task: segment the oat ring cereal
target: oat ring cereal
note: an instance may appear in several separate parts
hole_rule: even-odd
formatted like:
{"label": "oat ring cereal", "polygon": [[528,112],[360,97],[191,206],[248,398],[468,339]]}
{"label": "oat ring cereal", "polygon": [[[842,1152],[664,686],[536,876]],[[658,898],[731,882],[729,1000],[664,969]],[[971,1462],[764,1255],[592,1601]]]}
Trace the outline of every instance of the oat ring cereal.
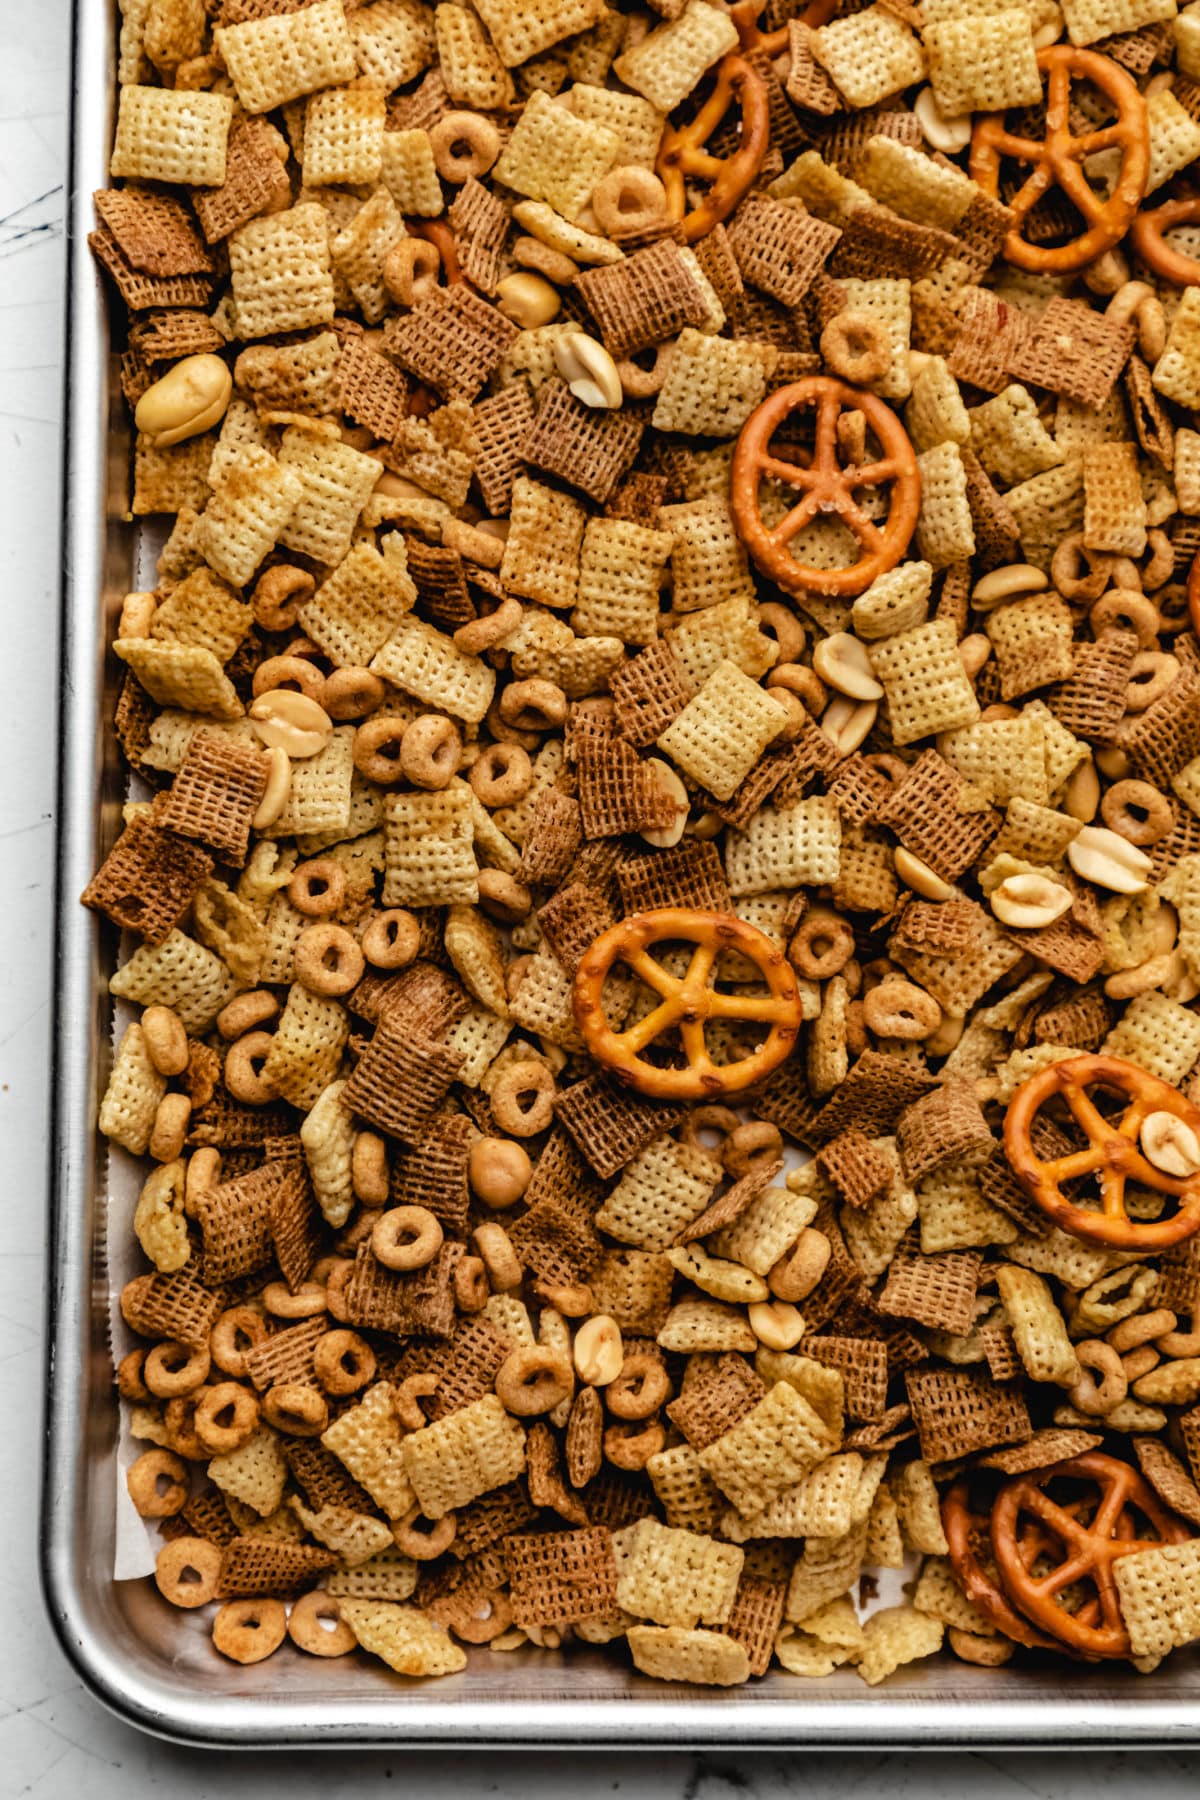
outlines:
{"label": "oat ring cereal", "polygon": [[1140,210],[1130,226],[1130,241],[1138,256],[1154,274],[1175,286],[1185,287],[1200,282],[1200,260],[1167,243],[1164,235],[1179,226],[1194,226],[1200,222],[1200,196],[1168,200],[1156,208]]}
{"label": "oat ring cereal", "polygon": [[[665,189],[669,216],[680,222],[686,243],[696,243],[728,216],[755,182],[767,150],[770,129],[768,88],[764,79],[742,55],[733,52],[722,61],[711,93],[688,124],[666,127],[655,167]],[[718,156],[704,148],[736,106],[740,121],[736,148],[727,156]],[[703,181],[709,185],[703,199],[689,210],[687,199],[688,181]]]}
{"label": "oat ring cereal", "polygon": [[380,1214],[372,1228],[371,1245],[376,1257],[384,1266],[397,1271],[420,1269],[432,1260],[443,1243],[443,1229],[436,1217],[425,1208],[413,1205],[394,1208]]}
{"label": "oat ring cereal", "polygon": [[[1006,157],[1032,169],[1010,202],[1019,223],[1005,240],[1004,254],[1015,266],[1041,273],[1070,273],[1081,269],[1123,239],[1145,193],[1151,161],[1146,103],[1131,76],[1112,60],[1095,51],[1054,44],[1038,53],[1037,66],[1046,79],[1045,136],[1041,140],[1008,132],[1002,114],[978,119],[973,130],[970,158],[971,175],[991,196],[999,195],[1001,162]],[[1087,229],[1067,244],[1051,247],[1024,239],[1020,226],[1049,189],[1057,185],[1086,223]],[[1071,80],[1090,82],[1116,111],[1116,121],[1080,135],[1072,133]],[[1091,186],[1081,166],[1084,157],[1112,148],[1120,151],[1120,168],[1107,199]]]}
{"label": "oat ring cereal", "polygon": [[[574,1014],[592,1057],[614,1071],[619,1080],[645,1094],[668,1098],[712,1099],[750,1086],[787,1057],[799,1032],[800,1008],[794,975],[784,955],[761,933],[733,917],[669,907],[627,919],[594,941],[578,965],[573,992]],[[604,992],[607,979],[616,966],[624,966],[658,997],[658,1003],[634,1026],[624,1031],[614,1030],[605,1011]],[[716,1020],[742,1020],[771,1027],[763,1044],[736,1064],[717,1066],[706,1047],[705,1025]],[[733,949],[753,963],[769,991],[761,995],[722,995],[712,983],[718,956]],[[655,1066],[643,1054],[662,1034],[677,1031],[685,1062],[684,1068]],[[675,976],[649,953],[652,945],[675,940],[692,946],[685,975]]]}
{"label": "oat ring cereal", "polygon": [[[732,473],[732,507],[738,530],[757,566],[781,589],[798,597],[809,593],[850,596],[861,594],[877,577],[894,567],[907,550],[918,516],[921,486],[914,450],[899,419],[878,396],[829,377],[814,376],[779,389],[755,411],[739,435]],[[791,552],[792,541],[815,520],[835,513],[855,539],[862,554],[850,567],[827,569],[806,565]],[[861,413],[881,452],[842,464],[838,444],[839,421],[846,413]],[[814,451],[786,457],[772,453],[772,441],[794,415],[815,412]],[[772,481],[799,495],[777,524],[768,525],[762,514],[762,483]],[[890,486],[887,517],[882,526],[869,516],[855,490],[874,490]]]}
{"label": "oat ring cereal", "polygon": [[835,376],[851,384],[861,385],[880,380],[887,374],[892,358],[891,342],[886,328],[881,321],[865,313],[839,313],[826,325],[821,336],[821,353]]}
{"label": "oat ring cereal", "polygon": [[229,1380],[206,1388],[196,1405],[193,1421],[195,1434],[208,1453],[214,1456],[233,1452],[251,1436],[258,1423],[259,1407],[254,1395],[237,1380]]}
{"label": "oat ring cereal", "polygon": [[167,1450],[153,1449],[142,1454],[127,1470],[126,1482],[129,1495],[139,1515],[149,1519],[175,1517],[187,1502],[189,1491],[186,1465],[182,1459]]}
{"label": "oat ring cereal", "polygon": [[223,1655],[239,1664],[254,1664],[272,1655],[283,1641],[287,1631],[287,1615],[283,1601],[276,1599],[233,1599],[221,1606],[214,1620],[212,1634],[214,1646]]}
{"label": "oat ring cereal", "polygon": [[155,1571],[155,1581],[164,1598],[171,1604],[184,1609],[191,1609],[207,1604],[216,1594],[222,1566],[222,1556],[219,1546],[205,1539],[189,1536],[171,1540],[158,1552]]}
{"label": "oat ring cereal", "polygon": [[[1200,1111],[1175,1089],[1134,1065],[1111,1056],[1085,1055],[1052,1063],[1019,1088],[1005,1116],[1005,1150],[1014,1173],[1038,1206],[1061,1228],[1088,1242],[1138,1251],[1177,1244],[1200,1230]],[[1034,1123],[1042,1106],[1060,1096],[1088,1146],[1043,1161],[1033,1147]],[[1132,1180],[1144,1189],[1176,1198],[1178,1205],[1171,1217],[1146,1220],[1131,1217],[1126,1210],[1126,1186]],[[1104,1205],[1100,1212],[1076,1204],[1064,1195],[1062,1184],[1097,1171]],[[1117,1124],[1103,1115],[1090,1095],[1092,1089],[1126,1100],[1126,1109]]]}
{"label": "oat ring cereal", "polygon": [[345,927],[328,921],[305,928],[297,940],[294,952],[295,977],[312,993],[327,998],[341,996],[353,990],[363,974],[365,958],[359,943]]}
{"label": "oat ring cereal", "polygon": [[293,1604],[287,1618],[287,1634],[299,1649],[311,1655],[328,1658],[346,1655],[357,1647],[357,1641],[351,1628],[341,1616],[339,1598],[320,1590],[314,1590],[300,1596]]}
{"label": "oat ring cereal", "polygon": [[[1041,1629],[1082,1654],[1108,1659],[1128,1656],[1131,1645],[1111,1567],[1117,1559],[1159,1543],[1178,1544],[1189,1539],[1187,1527],[1169,1512],[1148,1482],[1127,1464],[1105,1454],[1092,1452],[1013,1478],[1001,1487],[991,1512],[991,1543],[1001,1578],[1010,1597]],[[1087,1598],[1078,1612],[1069,1611],[1056,1597],[1071,1584],[1082,1582]],[[1046,1491],[1052,1482],[1077,1492],[1075,1484],[1084,1483],[1085,1501],[1061,1502]],[[1041,1557],[1036,1574],[1032,1564]]]}

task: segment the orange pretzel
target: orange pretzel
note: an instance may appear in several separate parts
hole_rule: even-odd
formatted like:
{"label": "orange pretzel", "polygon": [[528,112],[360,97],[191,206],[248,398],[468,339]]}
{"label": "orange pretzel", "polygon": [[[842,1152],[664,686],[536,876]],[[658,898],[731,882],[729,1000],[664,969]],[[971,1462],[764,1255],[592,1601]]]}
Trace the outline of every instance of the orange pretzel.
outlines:
{"label": "orange pretzel", "polygon": [[[1019,221],[1003,242],[1004,255],[1013,265],[1035,272],[1070,273],[1085,267],[1124,237],[1144,194],[1149,168],[1149,136],[1146,104],[1131,76],[1110,59],[1094,51],[1057,44],[1038,52],[1038,66],[1048,79],[1043,141],[1006,131],[1003,113],[984,115],[975,124],[969,160],[970,175],[993,198],[998,197],[1002,157],[1033,165],[1032,172],[1009,202]],[[1084,233],[1063,246],[1049,247],[1028,243],[1021,235],[1021,226],[1039,200],[1056,185],[1088,223]],[[1075,137],[1070,130],[1070,85],[1072,76],[1092,82],[1117,109],[1117,121]],[[1109,147],[1120,147],[1123,159],[1113,192],[1106,201],[1091,188],[1080,165],[1081,158]]]}
{"label": "orange pretzel", "polygon": [[1061,1645],[1037,1631],[1011,1605],[1000,1588],[989,1576],[979,1559],[976,1545],[985,1540],[989,1526],[988,1514],[974,1511],[970,1503],[968,1478],[960,1477],[944,1496],[941,1505],[942,1520],[951,1562],[957,1579],[967,1598],[1002,1634],[1025,1647],[1054,1650],[1061,1650]]}
{"label": "orange pretzel", "polygon": [[[750,1087],[787,1057],[798,1036],[802,1013],[795,974],[783,953],[759,930],[730,915],[682,908],[666,908],[626,918],[595,940],[579,962],[572,1001],[576,1019],[593,1059],[614,1071],[619,1080],[654,1098],[710,1099]],[[604,984],[613,968],[623,964],[661,997],[660,1003],[628,1030],[616,1032],[608,1022],[603,1001]],[[723,1067],[710,1060],[705,1040],[705,1024],[711,1018],[771,1023],[766,1042],[745,1059]],[[723,950],[735,950],[755,964],[770,991],[765,996],[720,993],[710,982],[717,958]],[[649,954],[649,946],[669,939],[696,944],[684,976],[674,976]],[[665,1033],[678,1029],[687,1067],[664,1067],[645,1061],[641,1053]]]}
{"label": "orange pretzel", "polygon": [[[763,8],[763,0],[738,0],[730,9],[730,16],[738,32],[742,48],[748,52],[760,50],[771,58],[787,51],[789,44],[789,27],[786,21],[773,31],[763,31],[758,23],[758,16]],[[816,28],[828,22],[836,11],[839,0],[812,0],[807,9],[796,15],[797,21],[811,28]]]}
{"label": "orange pretzel", "polygon": [[[1122,1616],[1112,1565],[1119,1557],[1164,1543],[1184,1543],[1192,1533],[1166,1508],[1145,1479],[1130,1466],[1101,1452],[1088,1452],[1048,1467],[1011,1478],[999,1491],[991,1515],[991,1541],[1000,1576],[1009,1598],[1038,1626],[1064,1644],[1090,1657],[1117,1659],[1130,1655],[1130,1639]],[[1091,1491],[1069,1505],[1051,1498],[1045,1487],[1055,1478],[1082,1480]],[[1058,1597],[1081,1581],[1094,1591],[1076,1611],[1068,1611]],[[1152,1535],[1139,1535],[1135,1512],[1147,1520]]]}
{"label": "orange pretzel", "polygon": [[[1088,1242],[1135,1252],[1159,1250],[1181,1242],[1200,1229],[1200,1173],[1177,1179],[1156,1168],[1137,1147],[1140,1127],[1151,1112],[1168,1111],[1200,1135],[1200,1111],[1177,1090],[1133,1064],[1108,1055],[1091,1054],[1067,1058],[1040,1071],[1018,1089],[1004,1119],[1004,1148],[1014,1174],[1037,1204],[1058,1227]],[[1043,1163],[1031,1146],[1031,1126],[1042,1104],[1060,1094],[1089,1141],[1087,1147]],[[1125,1186],[1130,1178],[1143,1187],[1178,1198],[1179,1206],[1171,1217],[1154,1221],[1134,1221],[1125,1210]],[[1103,1210],[1076,1205],[1064,1195],[1060,1184],[1090,1173],[1099,1176]],[[1102,1115],[1086,1091],[1090,1086],[1128,1097],[1130,1103],[1117,1124]]]}
{"label": "orange pretzel", "polygon": [[1130,229],[1130,240],[1135,252],[1153,273],[1174,285],[1183,286],[1200,284],[1200,261],[1170,247],[1164,241],[1165,232],[1179,225],[1200,223],[1200,196],[1168,201],[1155,209],[1138,213]]}
{"label": "orange pretzel", "polygon": [[1193,630],[1200,636],[1200,551],[1198,551],[1192,562],[1187,581],[1187,601]]}
{"label": "orange pretzel", "polygon": [[[701,239],[732,212],[754,182],[761,168],[769,143],[769,111],[767,83],[739,51],[732,51],[719,62],[714,90],[691,121],[680,126],[667,125],[655,168],[666,189],[669,218],[681,222],[684,239],[689,245]],[[725,159],[708,153],[704,147],[736,100],[741,110],[740,146]],[[708,192],[692,211],[687,211],[686,184],[688,177],[710,182]]]}
{"label": "orange pretzel", "polygon": [[[879,397],[830,377],[813,375],[776,391],[758,407],[741,430],[732,466],[731,503],[736,527],[758,568],[787,593],[799,597],[809,592],[847,596],[860,595],[878,575],[896,566],[908,546],[919,514],[920,481],[915,452],[899,419]],[[822,569],[796,561],[788,549],[789,542],[811,521],[830,513],[839,516],[863,547],[862,559],[845,569]],[[842,468],[838,454],[838,420],[842,411],[862,413],[883,451],[880,459]],[[811,455],[794,451],[788,460],[770,453],[771,438],[792,414],[813,406],[816,412],[815,448]],[[763,477],[771,477],[800,492],[800,498],[777,525],[768,528],[760,513],[758,490]],[[894,483],[888,517],[882,525],[869,518],[854,496],[854,488],[874,487]]]}

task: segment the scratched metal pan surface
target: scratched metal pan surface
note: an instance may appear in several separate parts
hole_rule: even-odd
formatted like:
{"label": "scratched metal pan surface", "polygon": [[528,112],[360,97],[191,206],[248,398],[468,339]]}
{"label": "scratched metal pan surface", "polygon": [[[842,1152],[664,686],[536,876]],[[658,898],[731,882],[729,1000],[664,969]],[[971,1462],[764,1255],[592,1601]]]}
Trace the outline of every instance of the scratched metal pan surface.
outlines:
{"label": "scratched metal pan surface", "polygon": [[129,443],[105,298],[86,249],[93,189],[104,185],[112,129],[113,0],[76,0],[62,651],[56,1062],[48,1305],[48,1386],[43,1499],[43,1571],[47,1606],[63,1648],[92,1692],[131,1724],[177,1741],[230,1748],[358,1746],[476,1748],[491,1746],[1002,1747],[1200,1744],[1200,1660],[1177,1658],[1149,1678],[1118,1669],[978,1669],[956,1662],[919,1665],[870,1690],[852,1673],[806,1684],[778,1672],[745,1689],[724,1692],[654,1684],[628,1671],[618,1656],[582,1646],[568,1657],[533,1651],[501,1656],[474,1650],[463,1674],[435,1683],[404,1683],[377,1664],[305,1658],[288,1646],[262,1666],[236,1669],[212,1651],[205,1620],[168,1608],[148,1581],[113,1583],[117,1417],[107,1344],[107,1288],[102,1231],[106,1200],[106,1158],[94,1124],[110,1058],[107,986],[116,943],[76,899],[118,829],[123,779],[111,731],[117,669],[104,648],[136,564],[136,533],[126,521]]}

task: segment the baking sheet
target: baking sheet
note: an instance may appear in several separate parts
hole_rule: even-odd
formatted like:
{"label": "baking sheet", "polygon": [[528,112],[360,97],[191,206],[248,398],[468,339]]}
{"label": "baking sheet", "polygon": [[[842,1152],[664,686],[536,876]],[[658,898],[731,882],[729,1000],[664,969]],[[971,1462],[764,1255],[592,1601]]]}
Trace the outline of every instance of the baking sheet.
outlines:
{"label": "baking sheet", "polygon": [[602,1650],[576,1645],[570,1655],[530,1651],[507,1657],[473,1649],[464,1673],[436,1683],[406,1682],[355,1658],[320,1663],[286,1648],[265,1664],[234,1671],[212,1652],[207,1621],[169,1608],[147,1581],[112,1580],[112,1569],[141,1554],[118,1508],[119,1429],[111,1369],[109,1295],[122,1266],[107,1267],[107,1223],[127,1246],[136,1178],[97,1136],[94,1122],[111,1061],[113,1021],[105,984],[115,962],[114,934],[76,901],[120,827],[122,776],[110,729],[118,671],[105,652],[124,591],[135,585],[135,537],[128,521],[128,430],[100,283],[86,249],[92,190],[104,184],[111,131],[115,7],[104,0],[76,0],[72,180],[69,208],[69,301],[60,741],[59,866],[54,1103],[50,1139],[51,1188],[42,1559],[47,1607],[65,1652],[93,1693],[129,1722],[180,1742],[225,1747],[621,1747],[1058,1747],[1200,1745],[1200,1658],[1176,1657],[1145,1679],[1123,1668],[1065,1669],[1032,1663],[988,1671],[949,1661],[914,1665],[874,1690],[844,1670],[823,1682],[803,1683],[779,1671],[743,1689],[717,1692],[651,1683]]}

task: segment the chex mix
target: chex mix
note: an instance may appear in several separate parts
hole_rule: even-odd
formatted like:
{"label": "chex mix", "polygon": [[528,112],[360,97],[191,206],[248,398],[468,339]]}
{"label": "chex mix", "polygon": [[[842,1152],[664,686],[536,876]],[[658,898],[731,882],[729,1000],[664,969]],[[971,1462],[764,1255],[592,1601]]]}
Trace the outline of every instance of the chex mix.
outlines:
{"label": "chex mix", "polygon": [[111,188],[95,196],[97,262],[124,308],[119,378],[135,424],[130,511],[163,527],[154,588],[126,595],[111,648],[124,673],[114,726],[134,780],[119,834],[82,899],[123,936],[111,993],[123,1005],[98,1127],[142,1166],[119,1366],[133,1508],[161,1534],[155,1581],[169,1603],[210,1609],[215,1651],[233,1660],[368,1653],[404,1677],[454,1675],[468,1658],[600,1644],[649,1679],[718,1685],[855,1670],[870,1685],[938,1653],[988,1667],[1032,1653],[1147,1670],[1200,1636],[1200,208],[1200,5],[1166,0],[651,0],[651,11],[590,0],[130,0],[123,8]]}

